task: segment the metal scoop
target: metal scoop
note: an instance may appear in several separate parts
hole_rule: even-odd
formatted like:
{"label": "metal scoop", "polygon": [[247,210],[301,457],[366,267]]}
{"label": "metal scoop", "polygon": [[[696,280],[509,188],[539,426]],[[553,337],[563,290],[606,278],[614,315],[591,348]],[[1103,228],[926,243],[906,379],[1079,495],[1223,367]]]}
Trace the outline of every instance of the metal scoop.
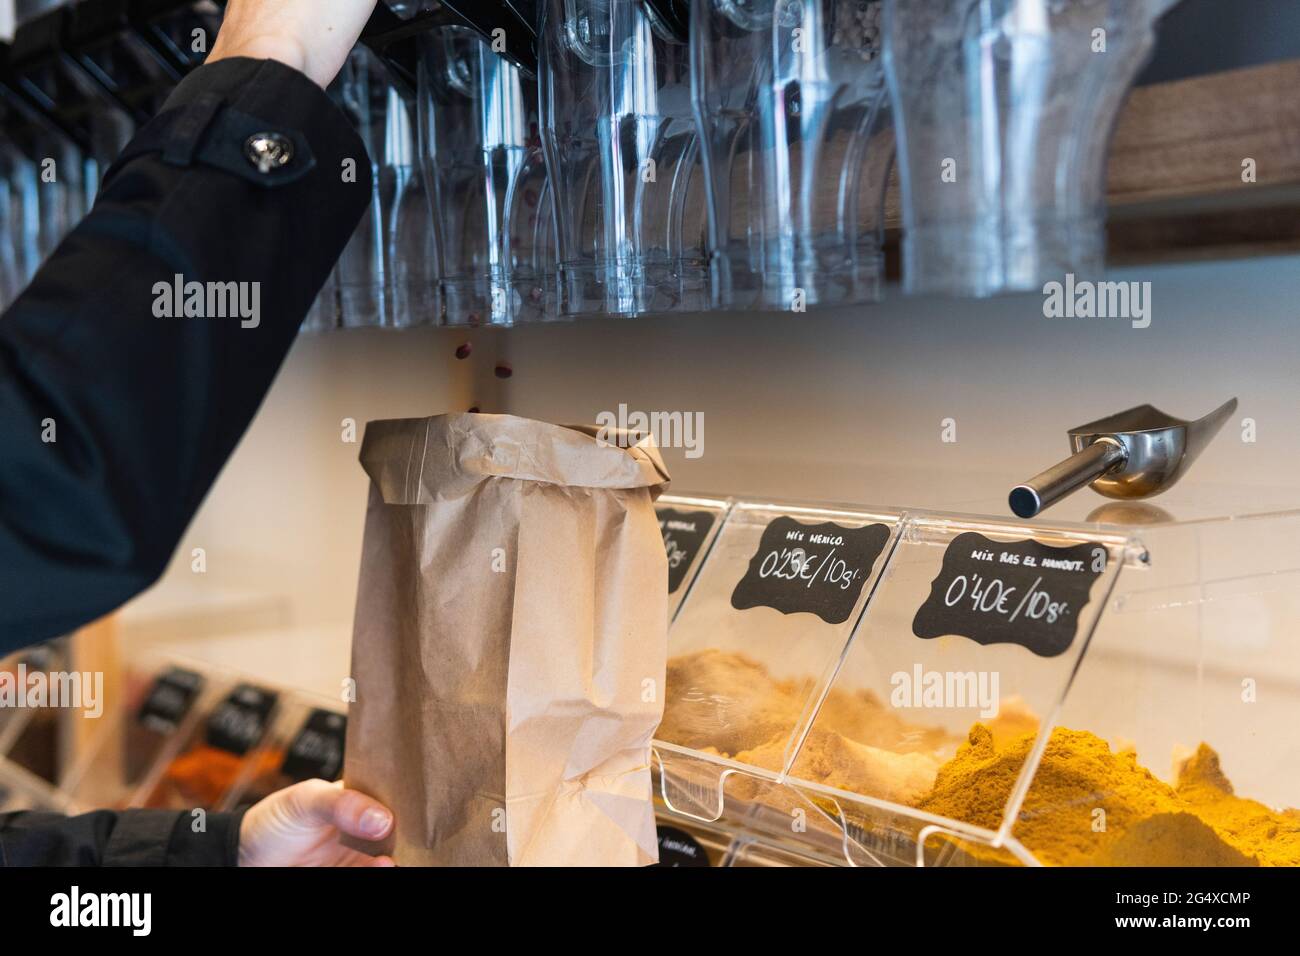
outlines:
{"label": "metal scoop", "polygon": [[1151,497],[1170,488],[1215,436],[1238,405],[1234,397],[1209,414],[1193,422],[1175,418],[1147,404],[1074,428],[1067,432],[1075,454],[1013,489],[1008,497],[1011,510],[1019,518],[1030,518],[1085,484],[1106,497],[1126,499]]}

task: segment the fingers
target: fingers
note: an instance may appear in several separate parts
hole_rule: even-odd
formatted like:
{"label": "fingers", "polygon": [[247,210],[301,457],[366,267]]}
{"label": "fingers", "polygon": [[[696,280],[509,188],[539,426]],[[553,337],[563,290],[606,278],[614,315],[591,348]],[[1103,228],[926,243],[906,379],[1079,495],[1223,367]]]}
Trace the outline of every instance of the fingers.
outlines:
{"label": "fingers", "polygon": [[295,784],[282,791],[281,811],[289,824],[303,826],[320,826],[333,824],[334,809],[343,792],[342,782],[330,783],[317,779],[312,779]]}

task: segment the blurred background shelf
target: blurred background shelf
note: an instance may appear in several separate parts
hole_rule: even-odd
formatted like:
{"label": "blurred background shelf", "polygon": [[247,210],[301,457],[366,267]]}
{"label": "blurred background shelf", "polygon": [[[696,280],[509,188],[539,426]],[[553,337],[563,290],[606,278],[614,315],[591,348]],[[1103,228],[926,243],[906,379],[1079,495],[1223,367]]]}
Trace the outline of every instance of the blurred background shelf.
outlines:
{"label": "blurred background shelf", "polygon": [[[1108,259],[1113,265],[1280,254],[1300,249],[1300,96],[1300,58],[1138,86],[1125,103],[1111,146],[1108,169]],[[898,243],[901,219],[896,170],[885,198],[886,254],[891,279],[899,276]],[[1243,181],[1244,160],[1254,160],[1254,182]]]}
{"label": "blurred background shelf", "polygon": [[[1279,253],[1300,248],[1300,97],[1300,58],[1141,87],[1134,91],[1122,115],[1111,148],[1109,171],[1110,221],[1108,229],[1113,262]],[[1246,161],[1254,160],[1254,182],[1243,181]]]}

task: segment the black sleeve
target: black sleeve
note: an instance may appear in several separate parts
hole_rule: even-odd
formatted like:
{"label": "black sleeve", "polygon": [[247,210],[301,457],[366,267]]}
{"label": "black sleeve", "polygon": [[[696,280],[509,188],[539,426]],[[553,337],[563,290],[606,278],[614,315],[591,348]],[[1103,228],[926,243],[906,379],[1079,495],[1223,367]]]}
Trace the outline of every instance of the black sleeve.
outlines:
{"label": "black sleeve", "polygon": [[[369,202],[371,170],[363,144],[325,93],[302,74],[274,61],[231,59],[204,66],[188,76],[108,171],[94,207],[0,319],[0,653],[72,630],[115,608],[157,580],[193,515],[250,422],[319,290]],[[180,281],[210,288],[204,317],[165,317],[173,302],[162,290]],[[258,306],[255,318],[219,317],[240,287]],[[257,136],[267,133],[278,149],[257,151]]]}
{"label": "black sleeve", "polygon": [[200,824],[191,813],[156,810],[127,810],[118,812],[97,811],[73,817],[37,812],[0,813],[0,866],[237,866],[239,833],[243,814],[207,813]]}

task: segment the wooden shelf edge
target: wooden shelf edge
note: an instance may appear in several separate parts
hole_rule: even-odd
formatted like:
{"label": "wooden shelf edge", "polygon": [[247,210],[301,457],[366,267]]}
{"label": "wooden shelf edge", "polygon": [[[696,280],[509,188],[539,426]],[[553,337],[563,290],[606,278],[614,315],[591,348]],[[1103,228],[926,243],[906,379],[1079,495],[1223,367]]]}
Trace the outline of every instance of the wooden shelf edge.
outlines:
{"label": "wooden shelf edge", "polygon": [[[1113,137],[1107,167],[1109,219],[1107,229],[1112,264],[1283,254],[1300,250],[1300,67],[1299,58],[1135,88],[1127,99]],[[897,243],[901,222],[896,168],[885,196],[886,250],[892,273],[897,271]],[[1243,182],[1243,160],[1255,160],[1255,182]]]}

